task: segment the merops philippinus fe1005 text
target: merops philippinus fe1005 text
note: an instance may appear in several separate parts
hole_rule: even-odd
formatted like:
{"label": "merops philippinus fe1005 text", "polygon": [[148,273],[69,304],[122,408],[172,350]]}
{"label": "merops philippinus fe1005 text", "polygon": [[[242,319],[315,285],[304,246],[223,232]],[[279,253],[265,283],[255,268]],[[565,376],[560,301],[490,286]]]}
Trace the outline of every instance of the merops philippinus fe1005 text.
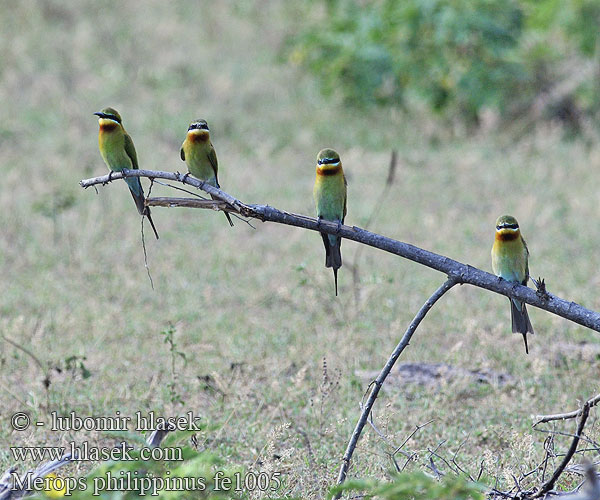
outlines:
{"label": "merops philippinus fe1005 text", "polygon": [[[106,164],[111,172],[120,172],[124,169],[138,169],[138,164],[137,157],[133,141],[122,125],[122,120],[120,115],[115,109],[108,107],[99,112],[93,113],[99,117],[99,146],[100,152]],[[147,217],[151,225],[157,240],[159,237],[151,217],[149,208],[145,204],[145,198],[139,177],[129,177],[124,180],[127,183],[140,215]]]}
{"label": "merops philippinus fe1005 text", "polygon": [[[189,126],[186,137],[182,145],[180,152],[181,159],[186,162],[190,174],[197,178],[206,182],[215,188],[220,188],[217,175],[218,173],[218,163],[215,150],[210,139],[210,134],[208,125],[206,120],[199,119],[192,122]],[[230,216],[227,212],[224,212],[230,225],[233,226]]]}
{"label": "merops philippinus fe1005 text", "polygon": [[[317,154],[316,177],[313,193],[316,207],[317,218],[329,221],[336,222],[341,226],[346,215],[347,185],[340,158],[337,152],[331,149],[323,149]],[[342,265],[341,248],[341,237],[331,234],[321,233],[326,253],[325,266],[333,269],[336,297],[338,293],[337,272]]]}
{"label": "merops philippinus fe1005 text", "polygon": [[[526,243],[521,234],[517,220],[511,216],[505,215],[497,218],[496,225],[495,240],[491,251],[493,272],[498,276],[506,280],[526,285],[529,277],[528,259],[529,253]],[[528,354],[527,333],[534,333],[527,311],[525,303],[509,297],[511,308],[512,332],[522,334],[524,339],[526,352]]]}

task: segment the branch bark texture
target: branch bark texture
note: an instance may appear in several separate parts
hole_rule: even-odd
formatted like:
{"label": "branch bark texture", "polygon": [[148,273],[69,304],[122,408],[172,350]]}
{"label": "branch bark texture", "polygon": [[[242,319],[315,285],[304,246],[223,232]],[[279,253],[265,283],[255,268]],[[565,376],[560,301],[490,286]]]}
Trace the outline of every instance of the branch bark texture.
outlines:
{"label": "branch bark texture", "polygon": [[444,273],[458,283],[468,284],[519,300],[594,330],[600,332],[600,313],[588,309],[576,303],[568,301],[549,293],[538,293],[534,290],[522,285],[501,279],[487,272],[444,256],[353,226],[342,225],[339,229],[337,224],[326,221],[319,221],[315,218],[283,211],[268,205],[256,205],[244,203],[227,193],[193,177],[176,172],[151,171],[147,170],[126,170],[121,173],[114,172],[109,180],[109,175],[102,176],[80,181],[81,186],[85,188],[127,177],[146,177],[152,179],[165,179],[191,185],[200,189],[216,198],[216,202],[208,204],[203,200],[169,198],[147,199],[147,205],[162,206],[182,206],[218,209],[237,213],[245,217],[284,224],[336,235],[397,255]]}

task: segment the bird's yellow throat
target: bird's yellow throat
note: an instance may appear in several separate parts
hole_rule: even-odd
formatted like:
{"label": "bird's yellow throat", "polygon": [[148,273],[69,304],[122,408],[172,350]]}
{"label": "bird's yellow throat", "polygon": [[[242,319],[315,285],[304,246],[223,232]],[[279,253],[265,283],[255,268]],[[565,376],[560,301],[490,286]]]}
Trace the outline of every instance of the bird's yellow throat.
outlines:
{"label": "bird's yellow throat", "polygon": [[511,241],[515,240],[520,237],[520,229],[501,228],[503,229],[497,229],[495,235],[495,239],[499,241]]}
{"label": "bird's yellow throat", "polygon": [[342,168],[341,163],[335,164],[327,164],[317,165],[316,170],[316,174],[319,176],[328,176],[335,175],[341,172]]}
{"label": "bird's yellow throat", "polygon": [[99,121],[99,126],[101,131],[104,132],[109,132],[116,129],[120,125],[115,121],[110,119],[104,118],[100,118]]}
{"label": "bird's yellow throat", "polygon": [[194,129],[187,132],[187,139],[192,142],[205,142],[209,139],[210,135],[208,130],[202,129]]}

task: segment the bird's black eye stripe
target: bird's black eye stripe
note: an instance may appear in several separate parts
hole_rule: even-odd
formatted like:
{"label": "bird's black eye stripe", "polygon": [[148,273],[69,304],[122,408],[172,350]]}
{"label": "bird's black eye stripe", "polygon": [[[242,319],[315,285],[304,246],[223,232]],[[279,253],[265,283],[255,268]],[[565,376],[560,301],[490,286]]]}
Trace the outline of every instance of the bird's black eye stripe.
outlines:
{"label": "bird's black eye stripe", "polygon": [[121,123],[121,120],[116,116],[111,114],[107,114],[106,117],[107,118],[111,119],[119,123]]}
{"label": "bird's black eye stripe", "polygon": [[325,158],[323,159],[318,161],[319,164],[332,164],[339,163],[339,159],[333,158]]}
{"label": "bird's black eye stripe", "polygon": [[519,229],[519,228],[518,224],[504,224],[496,226],[496,229],[499,230],[507,228],[508,229]]}

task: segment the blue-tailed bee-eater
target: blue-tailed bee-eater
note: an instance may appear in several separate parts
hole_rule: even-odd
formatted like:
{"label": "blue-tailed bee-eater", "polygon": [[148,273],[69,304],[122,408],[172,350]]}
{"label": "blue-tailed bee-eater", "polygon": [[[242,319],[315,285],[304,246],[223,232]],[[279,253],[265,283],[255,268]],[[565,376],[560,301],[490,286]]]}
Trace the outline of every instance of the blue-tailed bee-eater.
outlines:
{"label": "blue-tailed bee-eater", "polygon": [[[517,220],[511,216],[505,215],[497,218],[496,225],[495,238],[491,253],[493,270],[496,275],[508,281],[517,282],[526,286],[529,276],[528,259],[529,253],[526,243],[521,234]],[[526,352],[528,353],[527,333],[534,333],[528,314],[525,303],[510,297],[512,328],[512,332],[523,334]]]}
{"label": "blue-tailed bee-eater", "polygon": [[[316,213],[319,220],[323,219],[328,221],[337,222],[340,227],[346,217],[347,185],[340,158],[337,152],[332,149],[324,149],[319,152],[317,157],[316,176],[313,192],[316,208]],[[325,266],[333,269],[336,297],[338,293],[337,272],[342,265],[341,248],[341,237],[333,234],[321,233],[326,253]]]}
{"label": "blue-tailed bee-eater", "polygon": [[[133,141],[122,125],[122,120],[120,115],[114,108],[108,107],[100,111],[93,114],[98,116],[99,126],[99,148],[103,159],[111,172],[120,172],[124,169],[138,169],[138,162],[136,152]],[[148,218],[157,240],[159,237],[151,217],[150,208],[145,205],[145,197],[139,177],[129,177],[125,179],[137,207],[139,214]]]}
{"label": "blue-tailed bee-eater", "polygon": [[[218,162],[216,153],[210,138],[210,132],[206,120],[202,119],[197,119],[190,123],[185,139],[181,147],[180,154],[182,160],[186,162],[190,174],[198,179],[206,182],[215,188],[220,188],[218,180]],[[228,213],[224,212],[230,226],[234,225]]]}

